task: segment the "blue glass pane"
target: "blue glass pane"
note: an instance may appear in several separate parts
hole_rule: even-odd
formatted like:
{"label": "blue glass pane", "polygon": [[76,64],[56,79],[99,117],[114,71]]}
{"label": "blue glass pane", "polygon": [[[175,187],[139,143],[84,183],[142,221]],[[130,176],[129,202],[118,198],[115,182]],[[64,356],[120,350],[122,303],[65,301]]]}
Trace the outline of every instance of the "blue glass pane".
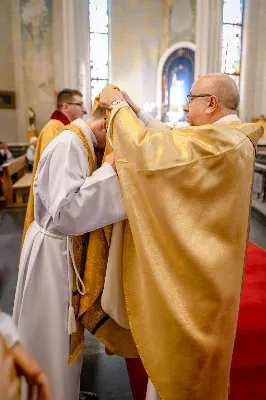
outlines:
{"label": "blue glass pane", "polygon": [[95,64],[92,60],[91,65],[91,79],[108,79],[108,64],[99,64],[99,66],[96,62]]}
{"label": "blue glass pane", "polygon": [[223,23],[242,24],[243,22],[243,16],[244,0],[224,0],[223,13]]}
{"label": "blue glass pane", "polygon": [[91,99],[93,105],[93,103],[95,98],[108,84],[108,80],[93,80],[92,78],[91,83]]}
{"label": "blue glass pane", "polygon": [[108,0],[89,0],[89,11],[90,15],[89,19],[90,25],[90,57],[91,79],[91,98],[93,103],[95,97],[97,96],[108,83],[108,32]]}
{"label": "blue glass pane", "polygon": [[235,25],[229,25],[223,25],[222,40],[222,72],[229,74],[239,74],[240,72],[241,46],[241,33],[242,29],[241,26]]}
{"label": "blue glass pane", "polygon": [[91,74],[91,78],[98,79],[96,78],[103,79],[108,79],[108,34],[102,34],[92,33],[90,36],[90,52]]}
{"label": "blue glass pane", "polygon": [[108,33],[108,0],[89,0],[90,23],[90,30],[91,32],[102,33]]}

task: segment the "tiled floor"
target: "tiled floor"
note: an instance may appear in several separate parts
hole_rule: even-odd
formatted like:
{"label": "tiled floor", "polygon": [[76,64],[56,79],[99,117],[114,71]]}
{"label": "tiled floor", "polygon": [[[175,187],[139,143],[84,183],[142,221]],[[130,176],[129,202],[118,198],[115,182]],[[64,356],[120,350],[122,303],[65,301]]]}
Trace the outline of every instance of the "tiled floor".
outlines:
{"label": "tiled floor", "polygon": [[[130,384],[124,359],[114,356],[106,356],[103,345],[96,340],[92,335],[86,333],[86,341],[84,363],[81,379],[81,389],[96,392],[99,396],[100,400],[132,400],[133,396],[131,390]],[[8,280],[1,299],[1,306],[4,311],[11,313],[12,309],[17,277],[21,238],[25,214],[25,210],[21,209],[3,210],[0,215],[0,261],[2,265],[5,264],[8,268],[10,272]],[[252,217],[251,224],[250,240],[262,248],[266,250],[266,227]]]}

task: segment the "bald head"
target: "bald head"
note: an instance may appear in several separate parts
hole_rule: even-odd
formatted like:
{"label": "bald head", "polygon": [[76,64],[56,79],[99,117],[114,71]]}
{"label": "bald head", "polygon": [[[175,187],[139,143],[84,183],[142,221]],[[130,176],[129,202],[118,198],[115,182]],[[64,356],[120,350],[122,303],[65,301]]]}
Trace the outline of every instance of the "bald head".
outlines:
{"label": "bald head", "polygon": [[193,86],[194,91],[200,90],[202,92],[209,93],[216,96],[221,104],[227,109],[236,111],[238,108],[240,99],[239,95],[239,91],[235,81],[229,76],[225,74],[213,74],[207,75],[202,77],[197,80]]}
{"label": "bald head", "polygon": [[193,85],[190,93],[191,97],[190,102],[184,109],[187,113],[187,120],[192,125],[199,125],[211,123],[218,121],[221,118],[227,115],[236,113],[239,105],[239,91],[235,82],[230,76],[223,74],[214,74],[203,76],[196,81]]}

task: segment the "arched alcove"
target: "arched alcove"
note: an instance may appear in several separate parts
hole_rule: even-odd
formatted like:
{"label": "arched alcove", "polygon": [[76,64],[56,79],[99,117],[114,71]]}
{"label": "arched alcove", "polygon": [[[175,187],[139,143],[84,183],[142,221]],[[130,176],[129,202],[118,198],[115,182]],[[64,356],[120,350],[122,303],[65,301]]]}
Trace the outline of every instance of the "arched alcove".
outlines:
{"label": "arched alcove", "polygon": [[182,121],[184,118],[183,108],[186,103],[186,96],[189,92],[194,80],[194,76],[195,44],[190,42],[178,42],[170,47],[162,56],[158,64],[157,79],[157,117],[164,121],[171,121],[172,118],[176,121]]}

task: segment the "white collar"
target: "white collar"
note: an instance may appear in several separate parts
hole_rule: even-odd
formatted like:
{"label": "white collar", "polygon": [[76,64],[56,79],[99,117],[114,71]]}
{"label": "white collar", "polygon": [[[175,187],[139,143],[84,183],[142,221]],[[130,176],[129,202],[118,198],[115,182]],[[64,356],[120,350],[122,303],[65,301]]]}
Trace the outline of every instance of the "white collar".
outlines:
{"label": "white collar", "polygon": [[94,147],[98,146],[97,145],[97,140],[95,136],[87,124],[83,119],[79,118],[75,120],[71,123],[77,126],[81,129],[85,136],[92,151],[93,156],[95,165],[95,169],[97,165],[97,161],[95,156]]}
{"label": "white collar", "polygon": [[237,121],[240,122],[240,121],[239,117],[235,114],[231,114],[226,116],[225,116],[214,122],[214,124],[221,124],[229,122]]}
{"label": "white collar", "polygon": [[90,128],[84,120],[80,118],[79,118],[75,120],[71,123],[77,126],[82,130],[88,141],[91,146],[96,147],[98,143],[96,138],[94,134]]}

